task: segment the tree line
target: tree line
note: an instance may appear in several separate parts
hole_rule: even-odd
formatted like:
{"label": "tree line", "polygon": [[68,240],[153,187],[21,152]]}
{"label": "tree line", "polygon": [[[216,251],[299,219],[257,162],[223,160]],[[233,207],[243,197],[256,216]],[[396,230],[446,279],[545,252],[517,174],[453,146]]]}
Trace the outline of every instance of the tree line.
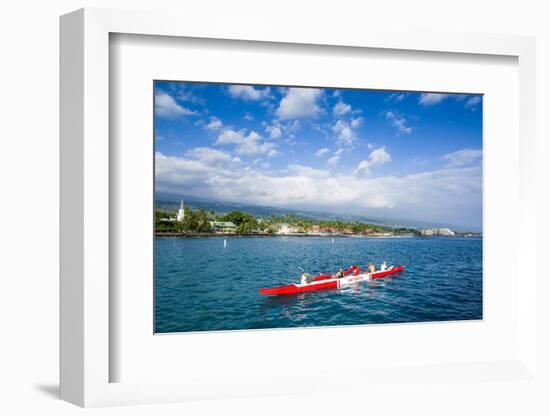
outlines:
{"label": "tree line", "polygon": [[416,233],[416,230],[405,228],[395,228],[355,221],[327,220],[315,220],[292,215],[274,216],[259,219],[248,213],[235,210],[225,214],[219,214],[213,211],[206,211],[202,209],[193,209],[186,207],[183,221],[170,221],[169,219],[174,217],[174,212],[159,210],[155,210],[155,232],[198,233],[214,232],[210,222],[215,221],[232,222],[236,227],[237,234],[244,234],[263,233],[272,234],[276,232],[281,224],[285,223],[295,228],[299,232],[306,232],[316,226],[322,229],[329,229],[338,232],[351,232],[355,234],[366,234],[390,232],[394,235]]}

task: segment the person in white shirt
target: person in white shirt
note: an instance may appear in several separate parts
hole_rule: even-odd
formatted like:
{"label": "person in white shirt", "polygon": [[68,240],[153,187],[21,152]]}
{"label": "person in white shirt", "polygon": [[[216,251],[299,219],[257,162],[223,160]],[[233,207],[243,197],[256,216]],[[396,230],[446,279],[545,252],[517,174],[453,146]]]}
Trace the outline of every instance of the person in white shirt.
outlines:
{"label": "person in white shirt", "polygon": [[303,272],[301,276],[301,284],[307,284],[309,283],[308,279],[309,277],[308,273],[304,272]]}
{"label": "person in white shirt", "polygon": [[385,261],[381,264],[380,270],[383,271],[385,271],[387,269],[387,265]]}

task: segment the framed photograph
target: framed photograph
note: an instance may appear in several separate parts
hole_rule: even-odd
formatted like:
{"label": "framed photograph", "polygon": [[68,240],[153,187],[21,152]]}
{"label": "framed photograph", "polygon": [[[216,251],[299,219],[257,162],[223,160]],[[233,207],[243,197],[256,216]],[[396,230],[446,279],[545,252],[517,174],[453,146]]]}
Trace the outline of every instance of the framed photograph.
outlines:
{"label": "framed photograph", "polygon": [[307,35],[293,29],[282,32],[272,25],[250,26],[246,36],[235,35],[229,22],[211,28],[170,14],[87,9],[61,17],[61,397],[82,407],[332,391],[407,389],[412,385],[440,383],[536,382],[536,259],[533,175],[534,109],[534,42],[531,38],[466,34],[367,31],[343,33],[327,39],[323,29],[314,25]]}
{"label": "framed photograph", "polygon": [[482,95],[263,85],[248,85],[155,80],[154,84],[155,186],[155,333],[163,333],[385,323],[475,320],[483,319],[482,158]]}

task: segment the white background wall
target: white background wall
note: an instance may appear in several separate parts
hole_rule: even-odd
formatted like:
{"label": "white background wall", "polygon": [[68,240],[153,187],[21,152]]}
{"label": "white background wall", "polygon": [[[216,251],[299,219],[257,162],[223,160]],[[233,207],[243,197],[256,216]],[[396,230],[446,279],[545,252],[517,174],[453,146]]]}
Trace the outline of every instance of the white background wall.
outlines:
{"label": "white background wall", "polygon": [[[83,410],[56,400],[58,377],[58,62],[58,16],[84,6],[121,8],[178,10],[192,15],[208,24],[209,16],[220,14],[234,21],[237,32],[240,21],[267,15],[281,24],[281,30],[290,25],[299,25],[306,32],[309,24],[324,24],[329,34],[347,25],[383,25],[440,30],[536,35],[538,44],[538,104],[540,213],[548,212],[549,169],[545,166],[548,150],[550,104],[546,99],[550,92],[550,43],[549,14],[544,2],[525,0],[512,2],[468,0],[454,1],[421,0],[305,2],[293,1],[225,1],[115,0],[109,1],[22,0],[3,3],[0,9],[0,83],[0,117],[1,123],[0,176],[2,195],[0,206],[0,315],[1,319],[0,352],[0,414],[76,414]],[[147,414],[279,414],[283,413],[334,414],[481,414],[549,414],[547,392],[533,390],[527,385],[518,388],[506,383],[496,383],[474,388],[465,384],[432,386],[430,394],[424,387],[411,388],[410,394],[395,397],[390,389],[382,396],[372,397],[367,390],[362,397],[344,395],[273,398],[92,410],[100,415]],[[544,257],[548,245],[541,236],[549,232],[547,215],[539,221],[539,253]],[[549,350],[549,320],[546,314],[539,323],[542,348]],[[549,375],[547,354],[540,354],[541,367]],[[550,287],[544,282],[538,288],[542,302]],[[547,313],[549,307],[541,306],[541,312]]]}

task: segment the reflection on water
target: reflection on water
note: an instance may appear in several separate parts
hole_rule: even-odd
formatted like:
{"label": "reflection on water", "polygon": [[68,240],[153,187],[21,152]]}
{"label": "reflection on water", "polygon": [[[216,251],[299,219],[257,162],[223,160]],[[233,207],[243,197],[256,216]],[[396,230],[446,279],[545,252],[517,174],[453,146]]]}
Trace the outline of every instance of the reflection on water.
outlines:
{"label": "reflection on water", "polygon": [[[220,238],[170,238],[156,239],[157,260],[155,320],[157,332],[172,332],[378,323],[478,319],[482,319],[482,240],[455,238],[368,239],[354,238],[334,238],[334,243],[328,238],[264,237],[229,237],[225,249]],[[392,264],[406,264],[406,271],[394,277],[361,283],[341,289],[326,290],[286,296],[266,297],[258,294],[259,287],[271,287],[299,281],[300,266],[311,273],[329,272],[355,264],[363,266],[370,261],[378,263],[384,260]]]}

